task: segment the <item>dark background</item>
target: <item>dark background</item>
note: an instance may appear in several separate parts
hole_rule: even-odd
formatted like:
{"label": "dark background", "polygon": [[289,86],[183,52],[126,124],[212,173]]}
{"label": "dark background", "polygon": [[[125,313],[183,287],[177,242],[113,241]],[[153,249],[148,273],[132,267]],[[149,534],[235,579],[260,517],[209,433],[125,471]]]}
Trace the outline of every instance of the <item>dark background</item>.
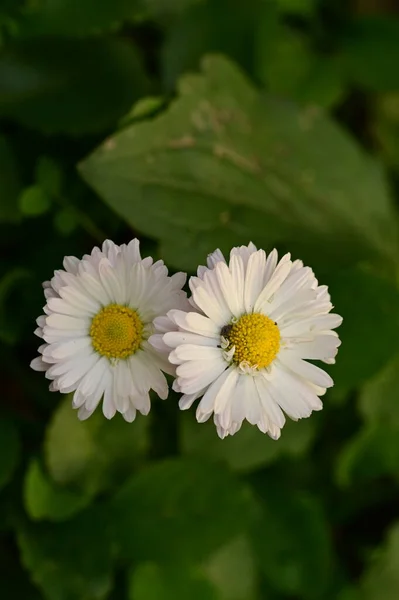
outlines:
{"label": "dark background", "polygon": [[[2,598],[36,600],[397,600],[399,594],[399,314],[398,268],[399,96],[399,7],[395,0],[25,0],[0,0],[0,358],[1,380],[0,435],[0,585]],[[32,333],[44,303],[41,285],[61,265],[64,254],[81,256],[108,237],[121,244],[138,235],[144,253],[163,258],[171,269],[193,272],[211,250],[254,241],[259,247],[289,251],[313,267],[321,283],[329,285],[336,311],[344,316],[337,364],[329,369],[337,384],[325,397],[325,410],[300,423],[287,423],[277,443],[252,427],[244,427],[236,436],[220,441],[212,423],[197,425],[193,410],[180,414],[173,392],[165,403],[154,398],[152,413],[129,425],[117,416],[109,423],[98,412],[80,424],[68,398],[48,391],[46,378],[28,368],[40,342]]]}

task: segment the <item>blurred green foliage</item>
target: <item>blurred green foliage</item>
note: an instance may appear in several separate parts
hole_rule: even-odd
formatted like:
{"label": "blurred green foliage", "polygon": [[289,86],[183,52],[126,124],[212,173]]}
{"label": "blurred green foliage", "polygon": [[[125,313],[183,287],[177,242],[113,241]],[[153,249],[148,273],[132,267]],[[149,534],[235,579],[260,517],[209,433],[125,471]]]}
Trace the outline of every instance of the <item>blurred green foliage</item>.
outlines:
{"label": "blurred green foliage", "polygon": [[[2,370],[2,402],[0,410],[0,585],[2,598],[42,600],[390,600],[399,599],[399,237],[399,12],[395,1],[381,0],[0,0],[0,354]],[[330,369],[337,385],[325,396],[325,410],[300,423],[288,423],[277,443],[247,425],[236,436],[220,441],[211,423],[198,425],[192,412],[179,414],[174,392],[165,403],[155,400],[150,415],[128,425],[118,416],[108,423],[99,412],[82,424],[71,407],[71,398],[48,393],[46,380],[28,368],[38,344],[31,331],[44,303],[41,285],[59,267],[64,255],[82,255],[108,237],[121,244],[134,236],[141,238],[143,253],[163,258],[172,269],[193,272],[211,250],[253,241],[268,251],[274,246],[306,261],[330,288],[337,312],[344,316],[337,364]]]}

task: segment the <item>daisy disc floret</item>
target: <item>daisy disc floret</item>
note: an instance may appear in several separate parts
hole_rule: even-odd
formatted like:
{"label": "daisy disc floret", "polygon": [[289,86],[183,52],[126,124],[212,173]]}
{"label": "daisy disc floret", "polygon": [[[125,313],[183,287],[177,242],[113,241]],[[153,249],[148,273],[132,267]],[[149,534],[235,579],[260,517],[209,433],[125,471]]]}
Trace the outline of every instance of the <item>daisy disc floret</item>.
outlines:
{"label": "daisy disc floret", "polygon": [[185,274],[178,273],[170,277],[163,261],[153,262],[152,258],[141,258],[138,239],[134,239],[127,245],[118,246],[107,239],[101,249],[97,248],[80,260],[74,257],[64,258],[64,270],[56,271],[52,280],[43,284],[47,302],[44,308],[44,314],[37,319],[38,327],[35,332],[45,342],[39,347],[40,356],[32,361],[31,367],[45,372],[47,378],[51,380],[50,390],[65,393],[74,392],[73,407],[79,409],[78,417],[85,420],[92,414],[101,400],[104,415],[111,419],[118,410],[127,421],[133,421],[137,411],[147,415],[151,407],[149,393],[152,388],[163,400],[168,394],[168,386],[163,371],[170,373],[173,369],[164,355],[148,343],[148,338],[157,330],[153,321],[173,308],[188,309],[186,294],[181,289],[185,282]]}
{"label": "daisy disc floret", "polygon": [[190,279],[191,307],[190,311],[171,310],[162,321],[164,333],[152,335],[150,342],[161,351],[169,352],[169,361],[176,366],[175,390],[182,393],[180,409],[187,409],[201,397],[196,414],[198,422],[205,422],[212,414],[220,438],[237,433],[245,419],[276,440],[279,436],[287,415],[294,420],[307,417],[314,411],[323,408],[320,398],[333,383],[329,374],[307,360],[319,360],[328,364],[334,363],[340,341],[334,329],[341,324],[342,318],[336,314],[331,314],[332,306],[327,286],[320,286],[312,270],[286,254],[279,262],[276,249],[268,255],[251,244],[232,249],[228,263],[219,249],[209,256],[207,267],[199,267],[197,276]]}

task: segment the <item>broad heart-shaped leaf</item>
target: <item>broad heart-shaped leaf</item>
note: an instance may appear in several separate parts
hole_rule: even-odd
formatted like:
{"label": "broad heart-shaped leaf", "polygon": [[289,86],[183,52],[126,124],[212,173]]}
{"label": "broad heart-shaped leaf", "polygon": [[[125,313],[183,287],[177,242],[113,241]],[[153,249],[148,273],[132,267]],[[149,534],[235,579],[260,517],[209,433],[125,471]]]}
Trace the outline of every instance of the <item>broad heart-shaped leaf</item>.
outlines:
{"label": "broad heart-shaped leaf", "polygon": [[399,90],[399,75],[397,67],[399,59],[399,46],[398,42],[399,32],[399,19],[392,16],[366,16],[357,19],[349,26],[341,41],[341,61],[342,67],[354,82],[375,91],[390,91]]}
{"label": "broad heart-shaped leaf", "polygon": [[2,452],[0,454],[0,488],[7,484],[12,476],[18,461],[20,450],[20,443],[17,429],[13,423],[3,417],[0,417],[0,448],[2,448]]}
{"label": "broad heart-shaped leaf", "polygon": [[83,509],[89,504],[91,499],[89,495],[80,492],[72,491],[58,487],[48,480],[40,464],[37,460],[32,460],[25,475],[24,490],[24,499],[26,511],[33,520],[38,520],[45,519],[53,521],[61,521],[66,520]]}
{"label": "broad heart-shaped leaf", "polygon": [[4,136],[0,136],[0,195],[1,199],[0,206],[0,222],[18,222],[20,219],[17,202],[18,197],[21,187],[15,159],[12,149]]}
{"label": "broad heart-shaped leaf", "polygon": [[91,508],[68,522],[60,524],[21,525],[16,534],[21,554],[21,560],[34,582],[41,590],[46,600],[100,600],[106,597],[111,587],[112,551],[107,525],[107,515],[98,508]]}
{"label": "broad heart-shaped leaf", "polygon": [[128,560],[190,561],[203,559],[211,553],[244,530],[253,519],[257,506],[247,486],[235,477],[224,466],[203,460],[181,458],[167,460],[154,464],[133,476],[116,495],[109,508],[114,530],[115,541],[119,547],[121,556]]}
{"label": "broad heart-shaped leaf", "polygon": [[268,485],[262,504],[263,514],[253,528],[252,539],[256,559],[268,582],[277,590],[289,596],[318,600],[325,597],[324,593],[328,587],[331,563],[329,536],[325,519],[316,500],[307,494],[285,489],[279,484],[271,481]]}
{"label": "broad heart-shaped leaf", "polygon": [[20,31],[20,35],[26,36],[47,35],[84,35],[115,27],[122,20],[133,15],[138,2],[130,0],[114,0],[110,2],[100,2],[94,0],[45,0],[38,3],[31,3],[22,14],[22,19],[18,24]]}
{"label": "broad heart-shaped leaf", "polygon": [[336,479],[339,485],[344,486],[353,485],[386,475],[398,476],[399,450],[399,426],[387,423],[383,425],[371,424],[365,427],[346,444],[337,458],[336,469]]}
{"label": "broad heart-shaped leaf", "polygon": [[45,454],[46,466],[54,481],[62,485],[69,484],[91,495],[110,487],[130,474],[143,459],[148,448],[148,429],[151,417],[142,418],[138,417],[134,423],[127,423],[117,414],[111,421],[107,421],[100,410],[96,411],[89,420],[82,422],[78,420],[76,412],[71,405],[71,397],[67,397],[57,409],[47,429],[45,443]]}
{"label": "broad heart-shaped leaf", "polygon": [[396,521],[389,531],[387,538],[382,547],[376,549],[374,556],[361,581],[361,594],[358,596],[363,600],[396,600],[399,596],[399,572],[398,568],[399,556],[399,523]]}
{"label": "broad heart-shaped leaf", "polygon": [[138,565],[134,571],[130,582],[128,600],[222,600],[213,587],[207,580],[196,573],[183,569],[179,566],[161,566],[155,563],[144,563]]}
{"label": "broad heart-shaped leaf", "polygon": [[282,433],[281,439],[277,442],[262,433],[254,426],[244,423],[239,433],[222,440],[218,437],[213,422],[209,421],[203,424],[198,424],[193,414],[182,413],[181,418],[181,447],[184,454],[221,460],[230,466],[233,470],[241,472],[249,472],[270,463],[283,456],[299,456],[305,454],[312,440],[315,430],[314,420],[308,419],[295,423],[288,419]]}
{"label": "broad heart-shaped leaf", "polygon": [[[114,209],[132,226],[150,236],[161,240],[164,248],[171,239],[174,245],[193,231],[198,237],[223,229],[269,248],[272,243],[283,240],[292,252],[300,247],[302,259],[307,256],[353,262],[366,255],[391,256],[398,248],[395,220],[382,170],[353,141],[349,136],[319,110],[303,109],[267,95],[261,97],[234,64],[219,56],[210,56],[203,61],[203,74],[183,77],[179,86],[179,95],[166,112],[149,121],[134,124],[108,140],[81,164],[81,174]],[[252,216],[246,226],[246,216]]]}
{"label": "broad heart-shaped leaf", "polygon": [[399,391],[399,354],[392,360],[372,379],[366,383],[361,390],[358,399],[360,412],[367,421],[372,424],[379,424],[383,426],[387,425],[397,427],[399,432],[399,405],[398,401]]}
{"label": "broad heart-shaped leaf", "polygon": [[112,126],[126,112],[145,89],[144,75],[134,47],[129,43],[115,39],[92,38],[83,40],[73,39],[41,38],[21,41],[4,49],[0,55],[0,115],[13,118],[30,127],[36,128],[47,133],[64,133],[75,134],[90,133]]}
{"label": "broad heart-shaped leaf", "polygon": [[331,274],[326,281],[328,284],[334,306],[334,311],[343,316],[343,325],[337,330],[342,341],[335,364],[330,371],[337,386],[344,388],[354,387],[375,375],[399,350],[399,291],[391,282],[376,276],[359,268],[352,268]]}
{"label": "broad heart-shaped leaf", "polygon": [[204,563],[202,569],[206,576],[214,584],[221,596],[222,600],[253,600],[258,599],[257,591],[258,575],[255,563],[254,553],[250,542],[247,536],[239,536],[221,548]]}

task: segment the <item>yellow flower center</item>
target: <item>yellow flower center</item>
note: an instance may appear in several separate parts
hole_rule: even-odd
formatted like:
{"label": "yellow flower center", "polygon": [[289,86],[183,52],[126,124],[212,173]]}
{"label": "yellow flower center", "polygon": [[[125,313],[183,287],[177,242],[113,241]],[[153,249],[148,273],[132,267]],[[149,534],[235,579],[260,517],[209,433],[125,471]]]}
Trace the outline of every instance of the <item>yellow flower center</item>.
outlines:
{"label": "yellow flower center", "polygon": [[277,324],[264,314],[255,313],[244,315],[235,323],[222,329],[226,330],[226,336],[222,330],[222,334],[229,342],[228,350],[235,346],[233,361],[239,364],[244,363],[253,368],[261,369],[266,367],[274,360],[278,353],[280,348],[280,334]]}
{"label": "yellow flower center", "polygon": [[110,304],[102,309],[92,320],[90,331],[90,335],[92,339],[92,345],[95,351],[104,356],[115,359],[124,359],[136,352],[139,347],[142,340],[143,324],[135,311],[127,307],[116,304]]}

